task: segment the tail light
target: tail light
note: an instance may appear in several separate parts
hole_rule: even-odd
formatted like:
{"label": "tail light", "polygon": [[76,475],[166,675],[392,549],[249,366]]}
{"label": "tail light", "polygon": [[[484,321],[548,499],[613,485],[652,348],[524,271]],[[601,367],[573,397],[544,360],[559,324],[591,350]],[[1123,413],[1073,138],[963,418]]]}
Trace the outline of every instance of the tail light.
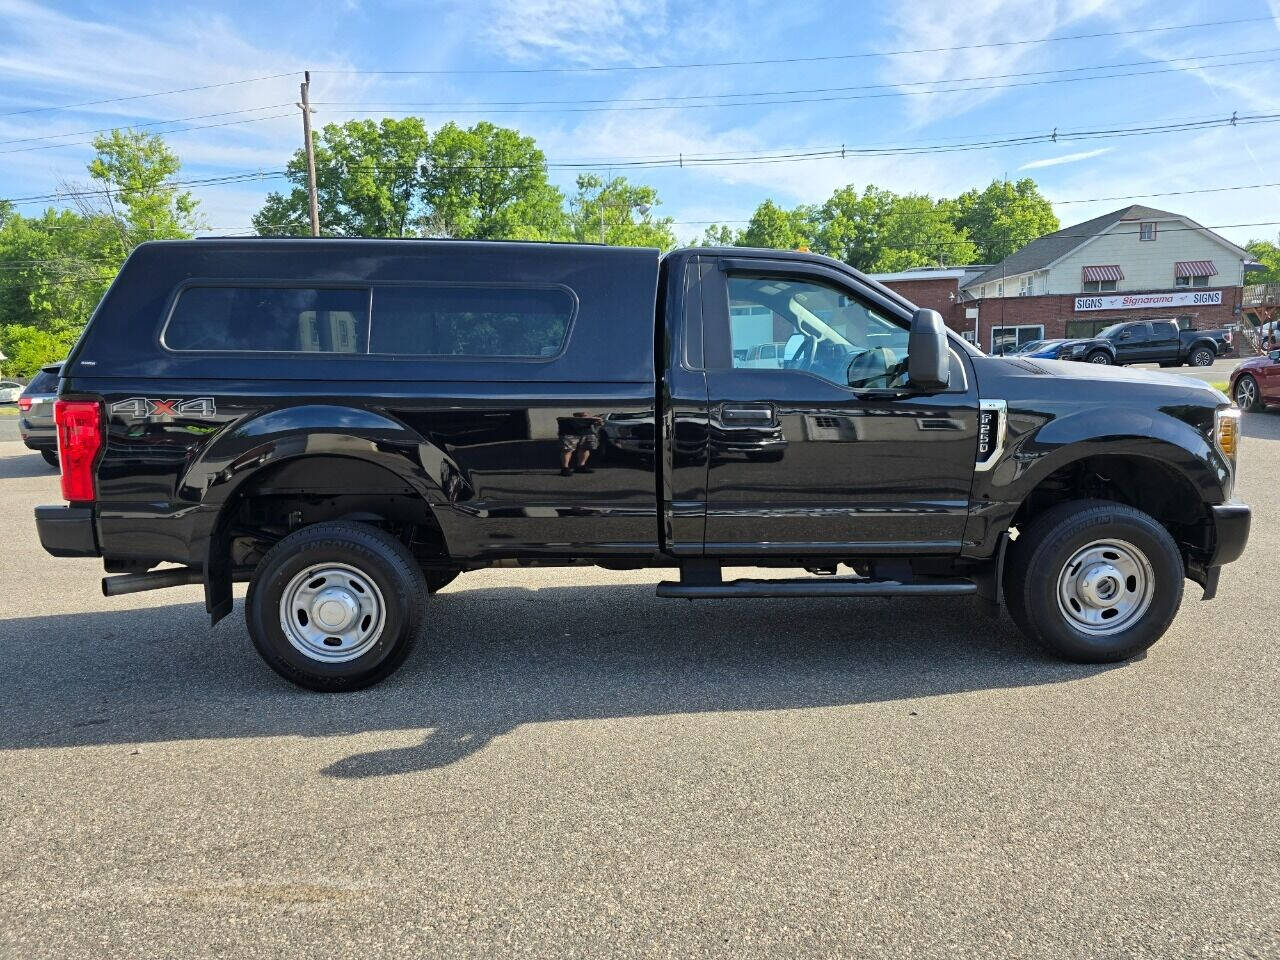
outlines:
{"label": "tail light", "polygon": [[32,406],[32,401],[30,397],[19,397],[18,404],[19,409],[23,412],[29,412]]}
{"label": "tail light", "polygon": [[94,467],[104,441],[101,407],[97,401],[56,399],[54,412],[61,472],[61,487],[63,498],[70,502],[95,500]]}

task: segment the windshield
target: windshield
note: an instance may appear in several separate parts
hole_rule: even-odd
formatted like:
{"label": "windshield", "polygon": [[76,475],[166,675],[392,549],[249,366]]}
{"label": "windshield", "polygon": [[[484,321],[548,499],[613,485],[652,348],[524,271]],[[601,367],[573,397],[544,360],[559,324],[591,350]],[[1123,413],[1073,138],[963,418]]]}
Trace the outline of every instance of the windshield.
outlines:
{"label": "windshield", "polygon": [[1097,337],[1109,339],[1114,338],[1125,325],[1122,323],[1116,323],[1105,328],[1098,333]]}

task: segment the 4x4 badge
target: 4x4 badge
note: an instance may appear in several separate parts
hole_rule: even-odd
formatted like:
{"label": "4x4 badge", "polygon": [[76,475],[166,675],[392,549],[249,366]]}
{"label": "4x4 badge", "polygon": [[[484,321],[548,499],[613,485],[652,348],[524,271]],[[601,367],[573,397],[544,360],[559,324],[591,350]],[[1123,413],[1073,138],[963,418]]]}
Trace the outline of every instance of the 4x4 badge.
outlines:
{"label": "4x4 badge", "polygon": [[128,419],[149,419],[155,417],[177,417],[199,419],[210,419],[216,415],[215,401],[211,398],[202,398],[187,400],[173,399],[131,398],[113,403],[110,408],[112,414]]}

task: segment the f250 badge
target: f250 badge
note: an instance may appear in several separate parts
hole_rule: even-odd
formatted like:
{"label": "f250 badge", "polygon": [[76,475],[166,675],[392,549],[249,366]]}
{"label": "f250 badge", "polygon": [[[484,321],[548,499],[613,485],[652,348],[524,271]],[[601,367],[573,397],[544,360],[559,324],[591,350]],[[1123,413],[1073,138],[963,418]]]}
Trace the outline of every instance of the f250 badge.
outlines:
{"label": "f250 badge", "polygon": [[131,398],[113,403],[110,408],[112,414],[126,419],[145,420],[159,418],[211,419],[216,415],[215,401],[211,398],[201,398],[187,400],[173,399]]}

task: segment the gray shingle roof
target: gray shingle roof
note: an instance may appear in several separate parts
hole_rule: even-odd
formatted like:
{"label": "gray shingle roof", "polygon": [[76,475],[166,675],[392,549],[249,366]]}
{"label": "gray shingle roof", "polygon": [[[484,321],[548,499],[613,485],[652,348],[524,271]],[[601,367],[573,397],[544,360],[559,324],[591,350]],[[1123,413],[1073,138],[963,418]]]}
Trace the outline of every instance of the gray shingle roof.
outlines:
{"label": "gray shingle roof", "polygon": [[976,277],[963,283],[965,289],[987,282],[1045,268],[1087,241],[1122,220],[1177,218],[1182,219],[1180,215],[1142,205],[1135,204],[1037,238]]}

